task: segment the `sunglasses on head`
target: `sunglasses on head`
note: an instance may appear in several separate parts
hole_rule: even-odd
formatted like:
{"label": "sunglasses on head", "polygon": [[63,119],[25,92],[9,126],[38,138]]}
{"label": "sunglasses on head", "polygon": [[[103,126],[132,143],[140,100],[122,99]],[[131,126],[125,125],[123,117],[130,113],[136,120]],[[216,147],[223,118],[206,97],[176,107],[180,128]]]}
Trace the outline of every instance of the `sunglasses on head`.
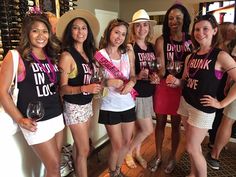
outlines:
{"label": "sunglasses on head", "polygon": [[196,16],[194,19],[194,23],[205,20],[209,21],[213,24],[217,24],[217,22],[213,14],[207,13],[208,14]]}
{"label": "sunglasses on head", "polygon": [[116,21],[116,22],[124,25],[128,27],[129,27],[129,24],[125,21],[121,19],[117,18]]}

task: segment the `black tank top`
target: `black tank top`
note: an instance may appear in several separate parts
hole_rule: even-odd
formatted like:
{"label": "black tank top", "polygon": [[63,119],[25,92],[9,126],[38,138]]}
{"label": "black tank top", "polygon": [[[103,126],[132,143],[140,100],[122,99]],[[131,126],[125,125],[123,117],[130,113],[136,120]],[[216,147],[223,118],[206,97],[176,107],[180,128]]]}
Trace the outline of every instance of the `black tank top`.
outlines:
{"label": "black tank top", "polygon": [[[68,80],[68,85],[73,86],[79,86],[86,85],[90,84],[91,77],[92,71],[93,73],[91,65],[85,62],[85,61],[78,51],[73,47],[68,50],[68,51],[72,56],[77,66],[78,75],[74,78]],[[84,93],[69,95],[64,95],[63,98],[65,101],[70,103],[75,104],[82,105],[87,104],[92,101],[93,95],[94,94],[86,93],[84,91]]]}
{"label": "black tank top", "polygon": [[[138,75],[143,67],[147,65],[145,64],[149,61],[155,60],[156,59],[154,49],[152,44],[150,43],[147,44],[147,49],[145,50],[142,49],[135,43],[133,46],[134,51],[135,55],[135,73]],[[148,97],[153,95],[154,93],[155,88],[155,84],[150,84],[150,81],[148,80],[137,80],[135,87],[134,85],[135,90],[139,93],[138,97]]]}
{"label": "black tank top", "polygon": [[[39,120],[42,121],[47,120],[55,117],[61,114],[62,112],[62,108],[58,91],[58,89],[51,89],[52,84],[47,75],[41,68],[38,63],[31,62],[24,60],[23,61],[25,66],[25,70],[26,74],[24,80],[18,83],[19,92],[17,106],[20,111],[23,115],[25,117],[27,117],[26,113],[29,102],[36,101],[41,101],[43,104],[45,110],[45,114],[43,118],[44,119]],[[57,80],[55,85],[58,85],[59,79],[59,71],[57,65],[54,65],[54,71],[56,72]],[[44,61],[39,61],[47,68],[49,68],[49,66],[46,60],[42,60]],[[50,71],[49,69],[47,70]]]}
{"label": "black tank top", "polygon": [[[188,54],[189,55],[191,53],[193,48],[191,40],[191,36],[187,34],[185,34],[184,44],[182,41],[172,41],[171,42],[170,37],[166,38],[164,38],[164,51],[165,61],[165,65],[171,61],[178,61],[182,62],[182,66],[184,66],[184,62]],[[183,71],[184,69],[182,68],[181,72],[175,75],[175,77],[180,78],[182,77]],[[165,77],[170,74],[167,69],[166,72]]]}
{"label": "black tank top", "polygon": [[202,98],[204,94],[205,95],[210,95],[215,98],[219,87],[220,83],[221,80],[216,77],[215,72],[215,65],[217,58],[218,55],[221,50],[222,49],[214,48],[210,53],[208,57],[206,56],[209,54],[200,55],[196,54],[192,54],[188,62],[189,78],[188,76],[186,84],[184,87],[182,93],[187,103],[200,110],[207,113],[211,113],[215,112],[216,109],[211,107],[204,107],[200,102],[200,98]]}

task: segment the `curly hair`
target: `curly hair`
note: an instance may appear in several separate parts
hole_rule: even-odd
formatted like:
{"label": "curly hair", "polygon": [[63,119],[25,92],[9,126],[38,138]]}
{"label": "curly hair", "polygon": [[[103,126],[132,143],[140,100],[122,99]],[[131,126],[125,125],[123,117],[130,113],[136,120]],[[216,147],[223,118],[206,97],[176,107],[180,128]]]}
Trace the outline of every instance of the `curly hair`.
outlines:
{"label": "curly hair", "polygon": [[164,37],[166,38],[170,36],[170,29],[168,24],[169,16],[170,12],[175,9],[179,9],[182,13],[184,18],[183,17],[183,21],[182,32],[185,32],[187,35],[189,32],[189,28],[191,21],[190,15],[188,11],[183,5],[179,4],[175,4],[169,8],[166,13],[164,19],[162,31]]}
{"label": "curly hair", "polygon": [[[197,23],[201,21],[208,21],[211,25],[213,29],[217,28],[217,29],[219,28],[219,26],[214,16],[214,15],[207,13],[209,14],[203,15],[202,15],[195,17],[194,22],[192,29],[191,36],[192,43],[193,43],[195,48],[199,48],[200,44],[198,43],[194,37],[195,26],[196,24]],[[221,39],[219,30],[218,29],[215,35],[213,36],[211,46],[215,46],[215,47],[219,46],[220,41]]]}
{"label": "curly hair", "polygon": [[127,31],[124,42],[119,46],[119,51],[120,49],[121,53],[126,53],[127,49],[128,37],[128,30],[129,24],[123,20],[119,19],[114,19],[110,21],[104,32],[103,37],[101,37],[101,39],[99,43],[99,47],[100,49],[105,48],[107,47],[110,42],[110,38],[111,32],[114,28],[118,26],[122,26],[122,25],[126,27]]}
{"label": "curly hair", "polygon": [[96,50],[95,41],[91,28],[88,23],[87,20],[81,17],[77,17],[73,19],[68,23],[68,24],[63,34],[62,41],[62,49],[63,51],[67,50],[71,50],[69,49],[74,46],[74,42],[75,40],[73,39],[71,31],[72,31],[73,23],[78,19],[82,20],[86,25],[88,30],[88,34],[86,39],[83,44],[83,48],[85,52],[89,59],[90,64],[91,63],[94,62],[93,56],[94,56]]}
{"label": "curly hair", "polygon": [[32,44],[31,44],[29,35],[33,25],[37,22],[41,22],[45,24],[48,30],[49,34],[48,42],[44,48],[44,50],[47,56],[49,56],[53,61],[57,61],[59,52],[60,52],[60,45],[55,35],[53,35],[51,29],[51,25],[47,17],[44,13],[40,14],[29,14],[24,17],[23,22],[21,30],[21,35],[20,42],[18,48],[17,48],[23,59],[30,61],[32,61],[33,60],[30,54],[32,50]]}

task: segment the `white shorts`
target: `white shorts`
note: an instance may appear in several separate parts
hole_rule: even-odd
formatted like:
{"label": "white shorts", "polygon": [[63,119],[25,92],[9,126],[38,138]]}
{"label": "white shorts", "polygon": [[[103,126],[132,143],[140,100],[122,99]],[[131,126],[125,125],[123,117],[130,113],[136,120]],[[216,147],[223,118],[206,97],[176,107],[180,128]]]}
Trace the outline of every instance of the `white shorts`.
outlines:
{"label": "white shorts", "polygon": [[181,97],[180,101],[180,105],[178,109],[177,113],[188,118],[187,121],[192,126],[204,129],[211,129],[212,127],[213,122],[215,117],[215,113],[206,113],[195,108],[186,102],[182,95]]}
{"label": "white shorts", "polygon": [[65,126],[62,114],[58,116],[50,119],[49,120],[41,121],[37,122],[37,128],[36,132],[32,132],[20,127],[25,138],[28,144],[31,145],[39,144],[47,141],[54,137],[56,133],[57,133],[64,129]]}

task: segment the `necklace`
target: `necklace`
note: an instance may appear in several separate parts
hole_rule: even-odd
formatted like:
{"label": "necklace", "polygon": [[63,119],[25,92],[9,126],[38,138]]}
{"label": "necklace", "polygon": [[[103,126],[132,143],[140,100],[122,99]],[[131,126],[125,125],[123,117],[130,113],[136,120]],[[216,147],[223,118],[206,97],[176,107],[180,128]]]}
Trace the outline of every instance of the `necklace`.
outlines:
{"label": "necklace", "polygon": [[[174,54],[177,60],[180,61],[182,58],[184,53],[185,39],[185,34],[186,33],[182,32],[182,42],[180,56],[179,53],[178,53],[176,48],[178,48],[174,45],[173,38],[170,36],[171,47],[174,49]],[[174,58],[173,59],[174,61]]]}
{"label": "necklace", "polygon": [[47,75],[51,83],[53,83],[53,86],[56,82],[56,74],[53,66],[48,56],[45,54],[47,62],[48,62],[50,71],[49,72],[46,68],[40,61],[32,51],[31,54],[31,55],[36,62],[37,63],[38,63],[41,68]]}
{"label": "necklace", "polygon": [[[187,67],[188,75],[193,78],[199,70],[201,68],[199,67],[192,73],[190,73],[190,59],[194,59],[195,56],[199,50],[197,50],[192,56],[189,60],[188,63]],[[207,60],[211,53],[213,49],[212,47],[207,54],[202,60],[204,61]]]}

